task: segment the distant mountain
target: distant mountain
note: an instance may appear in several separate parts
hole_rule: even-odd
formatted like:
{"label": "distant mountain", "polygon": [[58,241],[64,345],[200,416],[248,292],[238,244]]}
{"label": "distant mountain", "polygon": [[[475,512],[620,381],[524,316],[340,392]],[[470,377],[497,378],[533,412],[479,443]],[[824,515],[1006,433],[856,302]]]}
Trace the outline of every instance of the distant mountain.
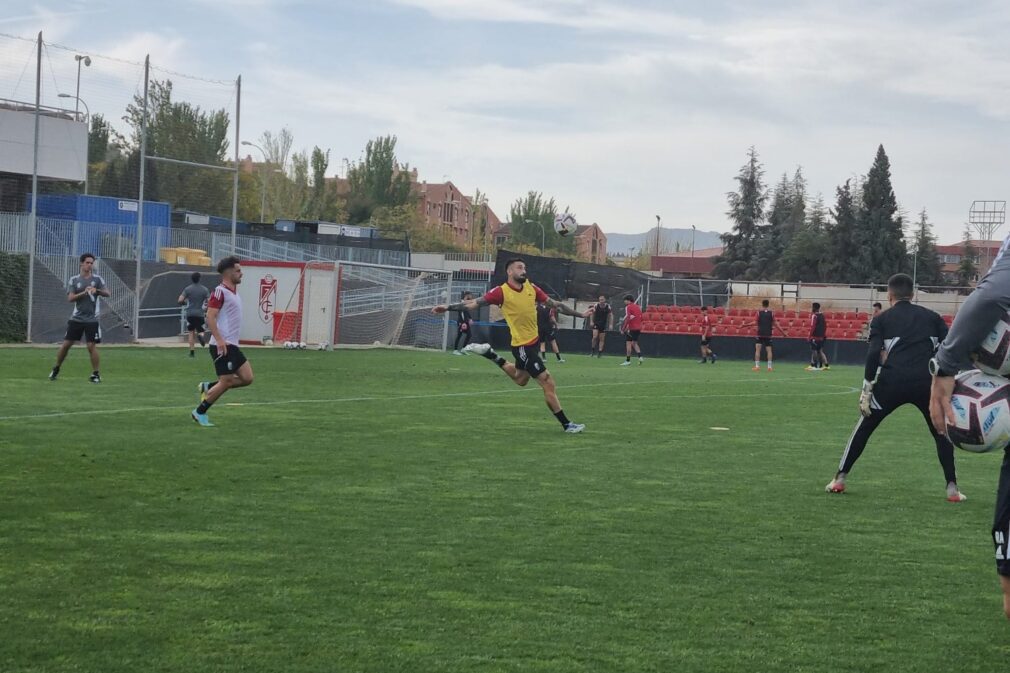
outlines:
{"label": "distant mountain", "polygon": [[[649,251],[655,250],[656,228],[652,228],[649,232],[636,234],[606,233],[607,239],[607,253],[611,255],[616,254],[632,254],[632,248],[635,255],[646,246]],[[671,253],[678,250],[687,251],[691,250],[692,229],[670,228],[663,227],[662,230],[660,252]],[[694,234],[694,245],[696,250],[707,248],[721,247],[722,243],[718,232],[697,230]]]}

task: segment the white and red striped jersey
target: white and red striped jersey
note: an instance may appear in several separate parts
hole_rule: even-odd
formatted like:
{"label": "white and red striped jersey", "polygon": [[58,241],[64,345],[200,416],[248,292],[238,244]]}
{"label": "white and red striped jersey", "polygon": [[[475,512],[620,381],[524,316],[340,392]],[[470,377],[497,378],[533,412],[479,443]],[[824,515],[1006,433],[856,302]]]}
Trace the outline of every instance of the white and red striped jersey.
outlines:
{"label": "white and red striped jersey", "polygon": [[[224,284],[220,284],[215,288],[208,302],[208,309],[220,309],[217,318],[217,327],[226,344],[238,346],[242,321],[242,307],[241,300],[236,290]],[[217,340],[211,335],[210,344],[217,345]]]}

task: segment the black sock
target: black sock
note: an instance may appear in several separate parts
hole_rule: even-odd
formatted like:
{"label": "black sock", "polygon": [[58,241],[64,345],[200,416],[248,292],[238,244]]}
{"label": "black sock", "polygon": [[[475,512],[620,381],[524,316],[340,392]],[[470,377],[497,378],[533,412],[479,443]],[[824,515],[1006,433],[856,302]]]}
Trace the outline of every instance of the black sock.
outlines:
{"label": "black sock", "polygon": [[60,365],[55,365],[52,370],[53,372],[58,374],[60,370]]}
{"label": "black sock", "polygon": [[630,355],[626,355],[626,361],[630,363],[631,357]]}
{"label": "black sock", "polygon": [[93,376],[100,376],[99,370],[94,370],[93,372]]}
{"label": "black sock", "polygon": [[507,365],[507,361],[504,358],[496,356],[492,360],[494,360],[495,364],[501,368],[503,368],[506,363]]}
{"label": "black sock", "polygon": [[206,414],[210,407],[214,403],[206,400],[201,402],[197,409],[197,413],[202,414]]}
{"label": "black sock", "polygon": [[555,353],[557,360],[561,361],[562,357],[559,351]]}
{"label": "black sock", "polygon": [[555,417],[559,420],[563,427],[567,427],[570,422],[563,411],[564,410],[560,410],[554,413]]}

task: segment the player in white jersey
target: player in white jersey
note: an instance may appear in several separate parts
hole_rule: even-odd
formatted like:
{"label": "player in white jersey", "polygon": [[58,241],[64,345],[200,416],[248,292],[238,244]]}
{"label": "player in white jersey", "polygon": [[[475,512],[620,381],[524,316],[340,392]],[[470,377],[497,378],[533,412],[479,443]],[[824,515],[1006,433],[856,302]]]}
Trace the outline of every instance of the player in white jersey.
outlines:
{"label": "player in white jersey", "polygon": [[222,280],[210,296],[206,318],[211,335],[209,351],[213,359],[218,379],[216,383],[202,382],[198,386],[201,394],[201,404],[191,412],[192,419],[203,427],[213,427],[207,416],[208,409],[229,389],[247,386],[253,384],[253,370],[238,345],[242,319],[242,304],[236,287],[241,283],[242,271],[240,260],[230,255],[219,262],[216,268]]}

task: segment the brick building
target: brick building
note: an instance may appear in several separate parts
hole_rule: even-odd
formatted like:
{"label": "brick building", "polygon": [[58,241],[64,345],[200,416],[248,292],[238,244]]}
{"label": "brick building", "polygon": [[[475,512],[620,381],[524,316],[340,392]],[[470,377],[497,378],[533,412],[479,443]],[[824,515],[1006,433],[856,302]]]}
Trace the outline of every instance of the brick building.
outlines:
{"label": "brick building", "polygon": [[598,264],[605,264],[607,257],[607,239],[605,234],[596,222],[591,225],[581,225],[577,227],[575,234],[576,254],[579,259]]}

